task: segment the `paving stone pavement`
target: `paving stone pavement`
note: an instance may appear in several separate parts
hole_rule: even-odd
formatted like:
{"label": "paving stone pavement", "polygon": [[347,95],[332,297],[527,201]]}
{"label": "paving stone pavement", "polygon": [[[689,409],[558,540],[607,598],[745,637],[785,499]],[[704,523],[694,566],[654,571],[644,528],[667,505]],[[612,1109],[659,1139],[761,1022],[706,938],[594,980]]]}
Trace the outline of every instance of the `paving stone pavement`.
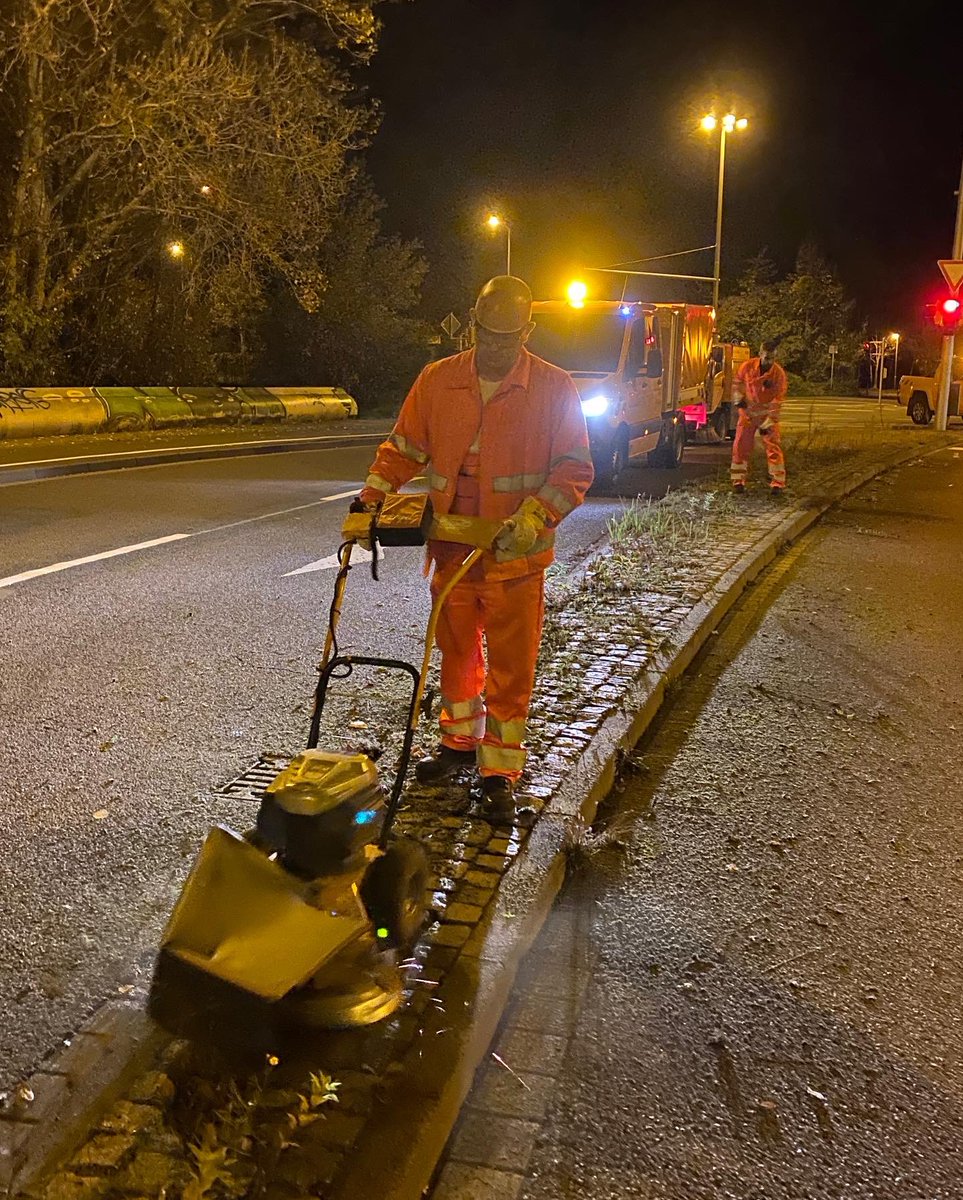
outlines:
{"label": "paving stone pavement", "polygon": [[[430,893],[433,920],[407,971],[406,1004],[395,1019],[365,1030],[331,1034],[276,1049],[280,1062],[272,1069],[271,1087],[287,1095],[292,1114],[309,1087],[310,1072],[322,1069],[341,1082],[337,1105],[326,1108],[306,1136],[282,1151],[273,1183],[262,1194],[278,1200],[311,1194],[325,1196],[369,1120],[377,1119],[379,1101],[399,1072],[418,1059],[429,1039],[451,1037],[446,985],[460,961],[468,979],[477,978],[479,945],[471,939],[496,905],[500,881],[524,849],[533,827],[598,730],[642,672],[653,668],[691,611],[722,576],[786,517],[788,506],[749,497],[735,511],[711,518],[705,538],[694,542],[659,590],[633,595],[629,604],[617,598],[604,610],[576,603],[591,587],[591,562],[580,593],[560,592],[566,602],[552,614],[561,635],[561,649],[542,665],[532,709],[530,768],[519,787],[519,820],[507,835],[467,811],[466,788],[409,789],[399,815],[400,832],[419,840],[428,852],[435,878]],[[34,1122],[31,1099],[0,1108],[0,1171],[6,1147],[9,1195],[48,1200],[80,1196],[119,1200],[163,1195],[175,1200],[190,1177],[191,1149],[228,1083],[223,1064],[202,1063],[182,1042],[168,1044],[155,1070],[139,1079],[98,1121],[72,1158],[52,1177],[23,1191],[16,1180],[18,1147]],[[516,1111],[501,1118],[510,1150],[496,1162],[482,1160],[486,1123],[482,1116],[467,1119],[436,1199],[508,1200],[519,1176],[508,1168],[524,1159],[564,1046],[565,1030],[552,1028],[559,1005],[539,1005],[537,994],[506,1029],[510,1053],[502,1056],[527,1083],[520,1096],[507,1081],[513,1077],[493,1060],[482,1081],[482,1096],[511,1096]],[[814,474],[809,490],[826,490],[860,464],[852,462]],[[239,825],[251,813],[250,797],[237,799]],[[45,1064],[46,1087],[64,1072],[56,1064]],[[24,1085],[36,1097],[42,1093],[39,1078]],[[199,1088],[207,1091],[207,1105],[197,1102]],[[328,719],[343,722],[343,711]]]}

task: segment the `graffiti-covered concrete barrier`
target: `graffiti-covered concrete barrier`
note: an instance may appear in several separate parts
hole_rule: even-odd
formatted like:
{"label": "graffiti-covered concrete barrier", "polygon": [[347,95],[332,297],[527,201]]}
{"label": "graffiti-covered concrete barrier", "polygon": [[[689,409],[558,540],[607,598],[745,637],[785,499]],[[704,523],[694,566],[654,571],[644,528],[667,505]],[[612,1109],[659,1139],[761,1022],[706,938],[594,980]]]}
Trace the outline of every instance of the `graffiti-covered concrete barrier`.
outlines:
{"label": "graffiti-covered concrete barrier", "polygon": [[335,420],[359,416],[357,403],[344,389],[329,387],[253,387],[217,386],[181,387],[133,386],[84,388],[0,388],[0,439],[161,428],[209,424],[236,424],[261,421],[312,421]]}
{"label": "graffiti-covered concrete barrier", "polygon": [[104,427],[107,415],[105,405],[92,389],[78,388],[2,388],[0,392],[0,438],[44,436],[58,434],[73,434],[95,432]]}

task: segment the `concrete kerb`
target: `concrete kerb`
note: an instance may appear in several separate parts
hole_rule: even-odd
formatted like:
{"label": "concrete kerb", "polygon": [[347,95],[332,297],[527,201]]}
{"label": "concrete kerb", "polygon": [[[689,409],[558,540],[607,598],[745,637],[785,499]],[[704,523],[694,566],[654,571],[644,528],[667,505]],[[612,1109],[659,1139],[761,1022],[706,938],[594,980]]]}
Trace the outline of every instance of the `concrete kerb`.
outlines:
{"label": "concrete kerb", "polygon": [[484,1059],[511,992],[520,963],[541,928],[563,884],[573,821],[593,822],[598,805],[614,784],[621,756],[638,742],[660,709],[668,688],[682,676],[711,635],[744,592],[781,552],[815,524],[826,511],[873,478],[922,455],[919,448],[895,453],[873,466],[843,475],[810,509],[790,511],[782,522],[752,545],[690,613],[674,636],[675,645],[636,677],[616,710],[603,724],[532,830],[526,852],[504,877],[488,921],[476,928],[445,986],[447,1001],[470,1009],[459,1018],[465,1025],[452,1056],[452,1041],[426,1040],[417,1057],[406,1064],[375,1120],[369,1122],[328,1194],[329,1200],[356,1200],[357,1195],[374,1194],[389,1200],[417,1200],[428,1187],[479,1065]]}
{"label": "concrete kerb", "polygon": [[343,449],[357,446],[376,445],[384,439],[383,433],[361,433],[346,435],[321,435],[314,437],[228,443],[221,445],[148,449],[111,452],[101,454],[26,463],[0,464],[0,486],[30,482],[57,477],[134,468],[138,468],[223,458],[244,457],[265,454],[311,450]]}

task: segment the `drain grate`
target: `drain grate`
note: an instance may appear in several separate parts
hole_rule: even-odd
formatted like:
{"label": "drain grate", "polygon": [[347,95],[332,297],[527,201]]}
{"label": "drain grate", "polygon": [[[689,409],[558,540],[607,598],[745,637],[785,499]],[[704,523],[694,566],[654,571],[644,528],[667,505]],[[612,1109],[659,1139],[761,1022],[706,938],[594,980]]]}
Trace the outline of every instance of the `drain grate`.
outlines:
{"label": "drain grate", "polygon": [[259,804],[265,789],[288,763],[290,759],[283,757],[270,757],[262,756],[254,764],[233,780],[217,789],[215,794],[235,799],[248,800]]}

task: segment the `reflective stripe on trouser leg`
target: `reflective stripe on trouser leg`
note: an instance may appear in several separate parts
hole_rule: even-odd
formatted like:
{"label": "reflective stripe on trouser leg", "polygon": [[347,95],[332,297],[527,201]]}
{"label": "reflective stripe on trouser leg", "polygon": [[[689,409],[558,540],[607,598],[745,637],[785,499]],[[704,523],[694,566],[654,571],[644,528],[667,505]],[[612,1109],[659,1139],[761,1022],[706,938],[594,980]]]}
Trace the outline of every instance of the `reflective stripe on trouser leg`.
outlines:
{"label": "reflective stripe on trouser leg", "polygon": [[763,438],[770,481],[774,487],[784,487],[786,483],[786,473],[784,456],[781,446],[780,428],[777,422]]}
{"label": "reflective stripe on trouser leg", "polygon": [[515,781],[524,769],[526,753],[522,745],[533,688],[544,613],[544,572],[537,572],[518,578],[479,585],[488,658],[486,697],[488,715],[484,739],[478,749],[478,764],[482,775],[503,775]]}
{"label": "reflective stripe on trouser leg", "polygon": [[754,443],[755,433],[755,428],[744,412],[740,410],[735,436],[733,443],[730,476],[732,484],[745,483],[748,477],[749,465]]}
{"label": "reflective stripe on trouser leg", "polygon": [[453,701],[443,694],[441,702],[440,724],[443,742],[456,748],[473,748],[485,735],[486,720],[485,704],[480,694],[467,701]]}
{"label": "reflective stripe on trouser leg", "polygon": [[[452,590],[439,616],[436,638],[441,654],[441,689],[443,704],[440,722],[442,744],[458,750],[473,750],[484,733],[484,706],[481,700],[485,682],[485,670],[482,642],[481,608],[476,585],[462,581]],[[431,584],[432,596],[436,596],[457,567],[457,563],[447,568],[436,569]]]}

